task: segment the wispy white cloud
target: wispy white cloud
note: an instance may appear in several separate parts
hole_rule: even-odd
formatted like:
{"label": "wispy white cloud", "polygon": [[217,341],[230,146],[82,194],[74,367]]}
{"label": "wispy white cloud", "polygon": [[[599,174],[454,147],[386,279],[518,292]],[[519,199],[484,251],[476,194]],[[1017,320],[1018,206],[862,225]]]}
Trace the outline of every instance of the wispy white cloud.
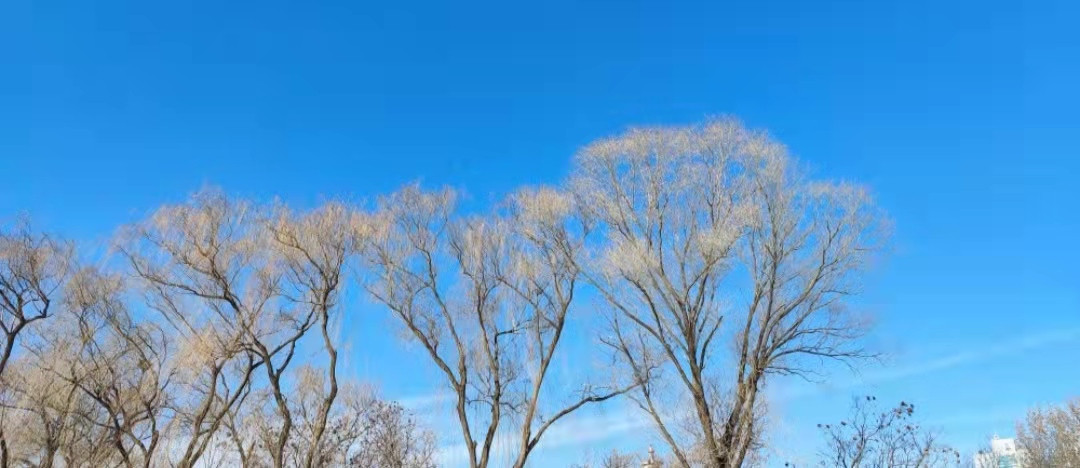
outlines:
{"label": "wispy white cloud", "polygon": [[971,412],[956,413],[926,420],[925,425],[932,427],[951,426],[973,426],[984,427],[988,425],[999,424],[1005,424],[1010,425],[1015,422],[1018,418],[1025,414],[1028,408],[1025,404],[1021,406],[1008,406],[989,408],[982,408],[977,411]]}
{"label": "wispy white cloud", "polygon": [[891,381],[918,376],[987,360],[1072,341],[1080,338],[1080,327],[1076,328],[1049,331],[1031,334],[996,344],[985,344],[959,351],[954,353],[911,365],[889,370],[885,370],[868,375],[863,381],[867,383],[877,383]]}
{"label": "wispy white cloud", "polygon": [[455,398],[452,392],[446,391],[439,391],[427,394],[407,396],[399,398],[396,401],[404,407],[414,412],[421,413],[451,401]]}
{"label": "wispy white cloud", "polygon": [[1008,340],[994,343],[980,343],[951,353],[904,365],[874,371],[849,380],[815,385],[811,384],[785,388],[776,393],[775,397],[784,400],[791,400],[824,392],[854,388],[866,385],[880,384],[912,378],[1025,352],[1033,350],[1074,341],[1080,338],[1080,327],[1032,333]]}

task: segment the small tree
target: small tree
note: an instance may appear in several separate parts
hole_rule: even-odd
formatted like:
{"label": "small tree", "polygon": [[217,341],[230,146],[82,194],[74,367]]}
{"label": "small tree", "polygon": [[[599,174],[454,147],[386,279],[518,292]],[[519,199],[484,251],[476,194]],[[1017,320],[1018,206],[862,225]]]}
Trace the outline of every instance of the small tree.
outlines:
{"label": "small tree", "polygon": [[7,466],[50,466],[61,460],[68,466],[84,466],[96,460],[106,460],[110,450],[99,428],[89,426],[79,415],[93,410],[93,405],[73,386],[55,374],[40,367],[35,357],[23,355],[10,361],[4,384],[0,389],[0,423],[5,429],[6,442],[9,444]]}
{"label": "small tree", "polygon": [[960,466],[960,453],[939,443],[937,434],[921,427],[914,419],[915,408],[913,404],[901,401],[896,407],[886,410],[878,410],[876,396],[856,397],[852,405],[852,414],[846,419],[835,423],[817,424],[825,438],[825,446],[821,453],[822,458],[821,465],[848,468],[919,468]]}
{"label": "small tree", "polygon": [[[311,458],[313,465],[321,467],[406,468],[434,468],[435,435],[422,427],[409,412],[396,403],[383,400],[369,387],[346,380],[341,381],[332,411],[326,415],[323,411],[327,374],[321,369],[304,365],[296,373],[297,381],[290,396],[294,424],[293,433],[285,448],[287,466],[302,466]],[[239,464],[246,467],[266,466],[273,461],[266,457],[266,447],[275,443],[277,436],[278,419],[271,406],[257,403],[243,406],[240,414],[231,414],[225,423],[228,443],[239,456]],[[260,391],[248,397],[256,401],[271,399],[267,391]],[[318,446],[311,446],[312,434],[322,427],[323,433]]]}
{"label": "small tree", "polygon": [[352,407],[359,416],[359,426],[361,430],[355,442],[355,450],[350,452],[348,466],[358,468],[435,468],[435,437],[433,433],[421,427],[413,415],[398,403],[372,399],[361,408]]}

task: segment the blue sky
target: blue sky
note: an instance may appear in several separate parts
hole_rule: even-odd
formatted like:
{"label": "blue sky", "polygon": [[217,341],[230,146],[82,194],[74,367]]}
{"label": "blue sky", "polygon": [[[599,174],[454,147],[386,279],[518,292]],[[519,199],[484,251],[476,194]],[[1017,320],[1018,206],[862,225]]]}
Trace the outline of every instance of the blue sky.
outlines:
{"label": "blue sky", "polygon": [[[720,112],[738,115],[751,126],[768,128],[821,176],[869,183],[897,223],[894,250],[871,278],[860,304],[879,317],[874,342],[892,356],[883,366],[869,366],[858,376],[835,374],[826,385],[776,381],[777,446],[794,453],[814,450],[814,423],[842,415],[851,394],[871,392],[886,400],[910,400],[964,450],[995,432],[1006,434],[1027,405],[1055,402],[1080,392],[1080,377],[1072,361],[1080,352],[1080,247],[1080,190],[1078,184],[1080,42],[1073,28],[1079,6],[1066,1],[712,2],[365,2],[197,1],[179,2],[7,0],[0,10],[0,219],[29,211],[40,225],[93,245],[162,202],[177,201],[204,184],[218,184],[231,193],[308,205],[328,196],[367,198],[415,179],[467,188],[479,204],[519,185],[560,181],[577,147],[635,124],[690,123]],[[387,392],[422,407],[439,406],[426,360],[378,331],[387,318],[370,313],[347,326],[355,375],[378,380]],[[598,437],[595,442],[554,444],[544,455],[554,467],[598,444],[637,445],[644,437],[613,408],[583,414],[575,427]]]}

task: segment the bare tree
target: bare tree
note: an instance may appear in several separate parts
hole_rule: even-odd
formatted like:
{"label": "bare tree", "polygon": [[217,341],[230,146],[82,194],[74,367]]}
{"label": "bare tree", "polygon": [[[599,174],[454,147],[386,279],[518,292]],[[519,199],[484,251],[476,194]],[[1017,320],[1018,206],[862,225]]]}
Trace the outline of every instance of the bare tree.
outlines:
{"label": "bare tree", "polygon": [[[733,119],[718,119],[696,127],[634,129],[617,137],[596,141],[579,153],[570,185],[585,218],[597,220],[600,239],[588,278],[615,311],[611,318],[612,336],[607,340],[635,380],[646,381],[632,399],[649,414],[681,466],[741,467],[756,446],[761,405],[758,394],[770,374],[808,375],[805,358],[846,360],[867,355],[852,343],[862,330],[842,309],[842,299],[852,293],[859,277],[855,274],[878,243],[879,217],[862,187],[807,181],[781,145],[763,133],[750,131]],[[672,407],[663,407],[662,390],[669,382],[677,385],[692,411],[687,426]],[[716,361],[717,339],[731,337],[735,354],[730,367]],[[723,381],[718,369],[734,369],[732,381]],[[729,316],[736,306],[746,307],[743,315]],[[732,277],[732,272],[746,272],[750,278]],[[677,430],[681,426],[690,429],[689,436]],[[735,331],[724,334],[725,323]]]}
{"label": "bare tree", "polygon": [[[53,305],[67,275],[73,256],[73,246],[47,235],[33,232],[25,223],[10,229],[0,229],[0,330],[3,334],[3,341],[0,345],[0,389],[8,385],[4,378],[5,371],[16,347],[16,343],[29,326],[50,316],[53,312]],[[5,436],[4,425],[0,425],[0,468],[7,468],[9,461],[9,449]]]}
{"label": "bare tree", "polygon": [[[148,221],[132,227],[118,247],[147,291],[150,306],[159,312],[184,346],[176,363],[187,397],[178,400],[172,427],[187,442],[178,464],[190,467],[211,444],[228,439],[218,432],[236,418],[245,402],[270,408],[275,417],[263,421],[272,426],[272,440],[257,446],[269,454],[273,467],[283,467],[290,457],[299,457],[298,466],[315,467],[316,459],[338,391],[337,377],[338,353],[332,335],[345,264],[356,248],[356,213],[341,204],[329,203],[308,212],[294,213],[283,206],[268,207],[228,198],[214,190],[197,193],[188,204],[160,208]],[[289,370],[303,338],[314,328],[319,329],[327,362],[325,385],[313,422],[302,443],[290,445],[294,435],[294,411],[289,402],[290,385]],[[304,449],[304,454],[289,453],[289,447]],[[252,455],[241,450],[239,456],[242,462]]]}
{"label": "bare tree", "polygon": [[[796,168],[780,143],[723,118],[698,127],[643,129],[592,144],[580,153],[567,189],[523,189],[483,215],[458,214],[453,191],[426,192],[413,185],[383,199],[372,216],[336,202],[298,213],[283,205],[255,204],[206,189],[182,204],[161,207],[149,218],[124,229],[114,245],[128,266],[124,272],[73,267],[71,246],[23,227],[0,231],[0,328],[4,332],[0,371],[0,468],[15,457],[25,465],[135,466],[225,464],[316,467],[345,464],[424,467],[431,464],[432,442],[401,407],[359,394],[338,376],[340,346],[334,333],[343,309],[340,298],[351,260],[358,256],[374,275],[362,285],[401,321],[409,337],[426,351],[455,397],[454,411],[472,468],[491,466],[495,444],[509,452],[508,464],[523,468],[547,431],[558,421],[585,406],[627,394],[652,418],[677,464],[727,468],[755,462],[766,406],[759,395],[771,375],[813,376],[818,359],[853,360],[869,355],[856,345],[863,325],[843,308],[844,298],[857,290],[860,270],[879,243],[880,217],[862,187],[812,181]],[[551,372],[585,284],[594,286],[612,328],[604,339],[626,371],[620,383],[568,382]],[[60,308],[66,316],[40,338],[26,332]],[[7,444],[9,432],[21,445],[14,450]]]}
{"label": "bare tree", "polygon": [[755,161],[752,197],[755,215],[740,252],[753,282],[745,317],[735,340],[738,365],[731,409],[723,427],[722,444],[732,455],[727,459],[732,466],[740,466],[753,444],[759,391],[768,374],[807,376],[815,374],[814,367],[827,359],[843,362],[873,356],[858,345],[857,341],[867,329],[865,322],[847,310],[844,300],[858,291],[860,275],[871,255],[881,248],[884,237],[883,216],[873,205],[866,189],[858,185],[809,181],[796,169],[778,144],[767,142],[751,144],[765,146]]}
{"label": "bare tree", "polygon": [[[170,437],[181,447],[176,464],[183,468],[194,466],[215,438],[226,416],[247,397],[256,370],[264,366],[269,381],[280,383],[281,373],[291,360],[297,338],[312,322],[279,309],[278,296],[280,276],[266,246],[254,209],[247,203],[230,200],[215,192],[201,192],[187,204],[161,207],[148,220],[128,228],[116,246],[129,262],[134,276],[144,288],[148,306],[158,312],[179,343],[173,365],[177,370],[178,396],[174,402],[175,417],[170,424]],[[267,346],[268,339],[275,339],[276,345]]]}
{"label": "bare tree", "polygon": [[160,360],[139,359],[135,356],[144,351],[166,351],[152,344],[155,335],[136,332],[122,304],[118,302],[119,284],[115,277],[108,277],[93,269],[83,269],[74,275],[64,291],[62,313],[50,321],[49,331],[27,347],[10,376],[4,426],[14,429],[13,440],[17,440],[18,452],[13,459],[24,466],[148,466],[159,434],[152,426],[164,407],[160,386],[151,377],[159,368]]}
{"label": "bare tree", "polygon": [[311,212],[297,215],[284,208],[278,208],[270,228],[275,244],[282,252],[287,289],[284,294],[294,303],[300,304],[314,314],[321,336],[327,359],[326,389],[314,417],[310,419],[305,442],[295,447],[308,447],[299,466],[307,468],[326,465],[318,461],[320,456],[317,448],[321,447],[331,412],[339,390],[337,374],[338,352],[331,333],[338,295],[343,284],[342,277],[347,259],[358,249],[358,244],[367,233],[367,222],[356,212],[338,203],[328,203]]}
{"label": "bare tree", "polygon": [[355,414],[360,415],[360,431],[355,443],[355,451],[350,452],[348,466],[361,468],[435,468],[435,434],[420,427],[414,416],[409,413],[399,404],[371,398],[363,408],[357,408]]}
{"label": "bare tree", "polygon": [[[314,466],[325,467],[355,466],[360,467],[429,468],[434,466],[434,434],[422,428],[409,412],[395,403],[382,400],[371,388],[346,380],[339,383],[339,391],[331,412],[325,416],[323,411],[327,373],[322,369],[306,365],[297,369],[295,376],[297,381],[290,395],[294,428],[285,450],[287,466],[303,466],[310,457]],[[225,421],[227,443],[240,459],[232,461],[246,467],[259,467],[273,464],[265,447],[275,444],[278,417],[270,407],[250,403]],[[322,426],[323,432],[318,446],[311,446],[312,434]],[[272,399],[268,391],[257,391],[249,399]]]}
{"label": "bare tree", "polygon": [[875,396],[855,397],[852,406],[852,413],[848,418],[837,423],[817,424],[826,439],[821,465],[848,468],[919,468],[959,466],[961,462],[959,452],[938,442],[937,434],[923,428],[914,421],[914,405],[903,401],[893,408],[885,410],[878,410]]}
{"label": "bare tree", "polygon": [[101,447],[111,451],[109,457],[119,465],[150,467],[160,443],[169,401],[168,389],[171,377],[166,367],[169,356],[169,342],[164,332],[151,322],[136,322],[122,296],[124,292],[122,278],[86,267],[74,275],[65,297],[66,309],[71,312],[65,319],[64,328],[54,327],[54,333],[47,338],[38,361],[43,371],[51,373],[72,388],[90,406],[78,413],[82,427],[96,428],[101,434]]}
{"label": "bare tree", "polygon": [[[571,199],[553,189],[525,190],[512,197],[501,216],[454,218],[455,194],[449,190],[427,193],[412,185],[381,201],[372,240],[365,255],[377,278],[368,288],[375,298],[392,310],[440,369],[456,398],[455,410],[472,468],[489,466],[492,447],[501,424],[513,415],[522,418],[514,431],[519,442],[513,466],[522,467],[546,430],[556,421],[588,403],[603,401],[625,392],[627,388],[603,388],[585,384],[576,395],[551,395],[543,387],[562,335],[581,273],[578,255],[587,226],[573,226]],[[564,405],[552,406],[557,399],[570,399]]]}
{"label": "bare tree", "polygon": [[1080,399],[1074,399],[1060,406],[1042,409],[1037,408],[1029,411],[1025,419],[1017,424],[1017,439],[1018,451],[1025,467],[1040,468],[1080,466]]}
{"label": "bare tree", "polygon": [[71,245],[47,235],[33,232],[26,223],[9,230],[0,230],[0,329],[3,333],[2,351],[0,351],[0,376],[2,376],[11,357],[20,334],[33,323],[49,317],[53,310],[52,306],[58,295],[70,268],[74,253]]}
{"label": "bare tree", "polygon": [[[63,318],[26,348],[30,351],[19,359],[18,372],[0,375],[0,419],[3,428],[16,427],[16,462],[36,466],[152,466],[239,463],[245,466],[343,466],[374,455],[388,465],[424,468],[432,464],[433,441],[402,408],[384,402],[348,383],[343,388],[338,381],[338,344],[333,336],[345,268],[370,224],[358,212],[342,204],[328,203],[307,212],[292,212],[283,205],[259,206],[209,190],[197,194],[186,204],[161,207],[148,220],[124,229],[115,246],[128,263],[135,290],[130,290],[121,276],[90,267],[77,272],[63,290]],[[68,268],[69,248],[25,230],[2,237],[4,327],[13,349],[16,336],[34,322],[53,315]],[[326,365],[291,366],[304,337],[316,328]],[[5,445],[4,466],[11,457]],[[10,349],[3,361],[8,368]]]}
{"label": "bare tree", "polygon": [[105,450],[98,448],[106,444],[95,444],[103,439],[102,431],[84,424],[79,415],[92,410],[92,405],[71,385],[53,373],[39,367],[39,362],[31,355],[23,355],[10,362],[0,401],[0,421],[6,429],[6,437],[10,446],[8,462],[18,466],[52,466],[58,461],[63,461],[65,466],[86,466],[89,461],[106,459]]}
{"label": "bare tree", "polygon": [[587,404],[604,401],[630,391],[639,382],[633,381],[621,388],[585,384],[569,403],[545,417],[540,414],[543,385],[563,334],[582,272],[581,260],[585,237],[591,229],[588,220],[574,217],[573,198],[568,194],[549,188],[521,190],[510,198],[506,215],[500,222],[506,226],[504,237],[509,244],[509,268],[496,273],[500,283],[510,290],[513,303],[518,302],[525,312],[521,320],[527,358],[525,364],[527,368],[523,422],[520,429],[518,455],[514,467],[523,468],[529,455],[539,442],[542,435],[555,421]]}
{"label": "bare tree", "polygon": [[84,268],[73,275],[64,292],[62,313],[50,322],[49,331],[28,347],[10,381],[9,398],[5,403],[5,426],[16,430],[18,453],[14,459],[27,466],[150,466],[161,439],[160,423],[166,416],[168,376],[161,373],[168,351],[163,335],[150,323],[136,324],[121,297],[122,285],[120,279],[91,268]]}
{"label": "bare tree", "polygon": [[[341,383],[333,410],[329,413],[324,412],[326,392],[325,388],[328,375],[324,370],[305,365],[297,374],[298,383],[294,392],[294,418],[297,422],[297,436],[290,441],[290,451],[295,459],[289,466],[301,466],[311,459],[314,466],[346,466],[357,451],[361,440],[370,428],[368,422],[369,414],[382,403],[372,389],[347,381]],[[317,445],[310,445],[315,433],[321,430],[324,434]]]}

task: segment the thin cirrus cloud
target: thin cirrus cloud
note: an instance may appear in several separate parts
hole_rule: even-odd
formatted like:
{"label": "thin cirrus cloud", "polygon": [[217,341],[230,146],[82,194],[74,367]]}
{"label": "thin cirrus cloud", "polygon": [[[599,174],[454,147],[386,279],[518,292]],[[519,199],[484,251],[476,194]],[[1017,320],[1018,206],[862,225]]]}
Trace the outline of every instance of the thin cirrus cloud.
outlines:
{"label": "thin cirrus cloud", "polygon": [[453,400],[454,394],[448,391],[438,391],[433,393],[420,395],[408,396],[397,399],[397,402],[407,409],[417,413],[424,413],[436,409],[444,404]]}
{"label": "thin cirrus cloud", "polygon": [[1071,342],[1080,338],[1080,327],[1074,327],[1033,333],[998,343],[973,346],[948,354],[909,364],[879,370],[844,382],[788,387],[773,396],[782,400],[791,400],[824,392],[855,388],[866,385],[879,384],[902,380],[1007,356],[1050,346]]}
{"label": "thin cirrus cloud", "polygon": [[863,382],[868,383],[877,383],[897,380],[957,367],[964,365],[1023,352],[1048,346],[1070,342],[1080,338],[1080,327],[1042,332],[1027,335],[1001,343],[983,346],[958,352],[912,365],[891,370],[886,370],[869,375]]}

